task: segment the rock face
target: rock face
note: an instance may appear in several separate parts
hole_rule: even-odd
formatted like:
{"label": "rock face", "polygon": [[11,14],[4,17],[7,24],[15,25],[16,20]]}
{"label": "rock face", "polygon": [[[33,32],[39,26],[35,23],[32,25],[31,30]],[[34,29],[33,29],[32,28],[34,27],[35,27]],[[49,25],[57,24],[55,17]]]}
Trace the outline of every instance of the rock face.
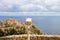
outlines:
{"label": "rock face", "polygon": [[[24,23],[19,22],[15,19],[10,19],[12,18],[8,19],[4,22],[0,21],[0,38],[2,36],[15,35],[23,34],[27,34],[27,31]],[[30,30],[30,34],[37,34],[41,35],[44,34],[42,31],[37,28],[38,27],[32,24],[29,30]]]}

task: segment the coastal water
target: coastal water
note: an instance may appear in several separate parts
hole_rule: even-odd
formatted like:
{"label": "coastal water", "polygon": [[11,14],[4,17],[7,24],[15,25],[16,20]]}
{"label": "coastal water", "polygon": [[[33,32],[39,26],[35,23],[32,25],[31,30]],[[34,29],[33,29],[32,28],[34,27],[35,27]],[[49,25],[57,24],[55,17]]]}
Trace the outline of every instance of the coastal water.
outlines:
{"label": "coastal water", "polygon": [[9,18],[14,18],[18,20],[20,22],[25,22],[25,19],[29,17],[30,18],[32,18],[32,22],[37,25],[37,27],[47,34],[60,34],[60,16],[0,16],[0,20],[4,21]]}

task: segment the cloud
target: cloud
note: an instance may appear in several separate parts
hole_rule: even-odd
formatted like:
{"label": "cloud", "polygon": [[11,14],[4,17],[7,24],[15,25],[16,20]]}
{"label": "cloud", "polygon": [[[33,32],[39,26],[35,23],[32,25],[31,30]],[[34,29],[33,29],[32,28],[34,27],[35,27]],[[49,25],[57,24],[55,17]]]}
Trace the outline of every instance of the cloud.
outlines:
{"label": "cloud", "polygon": [[48,5],[55,5],[59,4],[60,0],[45,0],[45,3]]}
{"label": "cloud", "polygon": [[34,11],[32,12],[36,11],[40,11],[40,12],[44,11],[42,12],[47,11],[56,11],[54,12],[59,11],[60,11],[60,0],[0,0],[0,11],[10,11],[8,12],[13,11],[13,12],[16,11],[24,11],[22,12],[29,11]]}
{"label": "cloud", "polygon": [[60,11],[60,0],[45,0],[45,3],[47,7],[48,8],[52,11]]}

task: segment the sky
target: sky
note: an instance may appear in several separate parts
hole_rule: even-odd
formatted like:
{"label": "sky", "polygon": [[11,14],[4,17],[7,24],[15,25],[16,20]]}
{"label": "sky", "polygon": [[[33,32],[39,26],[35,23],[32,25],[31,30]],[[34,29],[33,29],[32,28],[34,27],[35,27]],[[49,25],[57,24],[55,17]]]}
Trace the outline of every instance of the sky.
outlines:
{"label": "sky", "polygon": [[[38,25],[39,28],[41,28],[43,31],[49,34],[54,34],[55,33],[55,34],[60,34],[60,32],[59,31],[60,29],[59,28],[60,28],[60,0],[0,0],[0,21],[2,19],[2,20],[5,19],[5,16],[6,18],[9,16],[11,17],[12,16],[16,17],[18,19],[24,20],[25,19],[23,16],[24,16],[27,18],[26,16],[30,16],[31,18],[33,18],[34,22]],[[19,16],[22,16],[22,17],[19,17]],[[39,20],[40,22],[38,22]],[[7,17],[6,16],[7,16]],[[18,16],[18,17],[17,16]],[[34,16],[34,17],[33,16]],[[41,17],[42,16],[42,17]],[[23,18],[24,18],[24,19]]]}
{"label": "sky", "polygon": [[60,0],[0,0],[0,12],[60,12]]}
{"label": "sky", "polygon": [[60,16],[60,12],[0,12],[0,16]]}

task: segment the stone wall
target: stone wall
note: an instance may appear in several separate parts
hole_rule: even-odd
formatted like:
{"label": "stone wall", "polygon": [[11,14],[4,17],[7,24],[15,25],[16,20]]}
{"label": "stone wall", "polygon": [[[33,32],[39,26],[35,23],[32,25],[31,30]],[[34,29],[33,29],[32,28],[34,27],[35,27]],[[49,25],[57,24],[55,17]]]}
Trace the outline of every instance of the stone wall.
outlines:
{"label": "stone wall", "polygon": [[[33,36],[30,36],[30,40],[60,40],[60,36],[58,34],[57,36],[53,35],[37,35]],[[4,37],[0,37],[0,40],[27,40],[27,36],[22,36],[19,35],[15,36],[10,36]]]}

